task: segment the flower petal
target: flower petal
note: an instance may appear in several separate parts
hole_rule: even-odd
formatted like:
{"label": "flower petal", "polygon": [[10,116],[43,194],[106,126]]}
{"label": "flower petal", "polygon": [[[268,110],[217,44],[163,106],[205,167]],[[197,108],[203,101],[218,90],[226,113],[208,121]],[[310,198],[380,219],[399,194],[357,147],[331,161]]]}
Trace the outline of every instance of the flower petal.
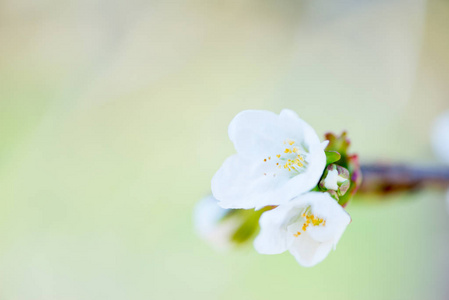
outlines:
{"label": "flower petal", "polygon": [[[318,143],[310,146],[310,153],[307,158],[308,165],[305,172],[297,175],[290,179],[285,185],[281,193],[285,195],[284,198],[291,199],[299,195],[309,191],[315,187],[318,183],[323,173],[326,163],[326,158],[324,150],[323,145]],[[286,202],[280,201],[280,205],[281,204]]]}
{"label": "flower petal", "polygon": [[214,197],[220,201],[218,204],[224,208],[254,208],[258,209],[268,205],[275,205],[286,204],[289,200],[314,188],[320,179],[326,163],[326,157],[321,144],[311,146],[311,152],[308,158],[309,165],[306,171],[291,178],[284,176],[264,176],[263,163],[256,162],[246,159],[238,154],[228,158],[214,176],[212,180],[211,187]]}
{"label": "flower petal", "polygon": [[251,159],[259,160],[265,155],[271,152],[277,152],[279,147],[287,137],[283,135],[280,127],[279,126],[279,116],[272,112],[260,110],[245,110],[236,115],[229,125],[228,132],[229,137],[238,153]]}
{"label": "flower petal", "polygon": [[228,132],[230,140],[234,143],[235,148],[237,152],[245,156],[258,159],[268,154],[277,152],[282,144],[287,139],[294,140],[304,145],[320,144],[320,140],[314,129],[307,123],[298,117],[296,113],[287,109],[283,109],[279,115],[269,111],[257,110],[249,110],[243,111],[236,115],[229,125]]}
{"label": "flower petal", "polygon": [[251,189],[249,187],[252,178],[251,174],[254,167],[251,162],[243,158],[240,155],[236,154],[228,158],[227,158],[221,167],[217,172],[212,179],[211,186],[212,192],[215,198],[219,201],[219,205],[225,208],[250,208],[255,206],[255,203],[252,203],[252,199],[248,199],[248,194]]}
{"label": "flower petal", "polygon": [[[288,245],[288,249],[300,264],[307,267],[312,266],[322,261],[336,245],[351,220],[349,215],[328,193],[314,192],[310,192],[299,196],[291,201],[287,204],[279,207],[289,211],[288,217],[284,222],[290,223],[292,219],[292,213],[297,214],[302,212],[305,207],[310,207],[310,211],[315,217],[322,218],[326,221],[325,225],[320,225],[316,226],[310,225],[301,235],[294,237]],[[294,231],[294,225],[300,228],[297,224],[293,224],[288,226]],[[290,231],[288,237],[293,236]]]}
{"label": "flower petal", "polygon": [[331,241],[334,246],[335,247],[351,220],[349,214],[340,206],[336,200],[331,197],[328,193],[308,193],[307,195],[313,195],[314,199],[309,202],[311,206],[311,210],[313,214],[326,220],[326,226],[311,227],[308,231],[310,237],[319,242],[326,242]]}
{"label": "flower petal", "polygon": [[326,242],[331,241],[335,245],[337,244],[341,236],[344,232],[347,226],[351,221],[350,216],[338,202],[327,193],[317,192],[309,192],[294,199],[287,204],[292,210],[295,207],[306,207],[310,206],[312,214],[313,214],[317,217],[322,218],[326,220],[326,226],[309,226],[307,232],[310,237],[319,242]]}
{"label": "flower petal", "polygon": [[280,206],[272,210],[263,213],[259,221],[260,226],[261,230],[259,234],[256,238],[254,242],[254,246],[257,252],[264,254],[279,254],[287,250],[288,246],[288,233],[285,226],[285,221],[290,213],[291,209],[287,207]]}
{"label": "flower petal", "polygon": [[[324,148],[328,143],[320,143],[319,139],[314,130],[305,122],[300,119],[293,111],[283,110],[280,115],[265,111],[248,110],[240,113],[233,119],[229,127],[229,136],[236,149],[238,154],[226,160],[212,180],[212,192],[223,208],[259,208],[269,205],[277,205],[284,204],[293,198],[312,189],[318,184],[326,163]],[[267,162],[271,157],[280,156],[285,150],[285,144],[287,140],[294,141],[300,147],[305,149],[304,157],[307,165],[301,173],[293,175],[288,171],[280,168],[279,163],[275,165],[273,159]]]}
{"label": "flower petal", "polygon": [[[254,242],[254,246],[259,253],[266,254],[276,254],[284,252],[287,248],[301,265],[308,267],[315,265],[323,260],[337,243],[350,221],[350,217],[342,207],[328,193],[314,192],[310,192],[299,196],[289,202],[263,214],[260,219],[259,223],[261,228],[261,232]],[[305,226],[305,219],[302,215],[303,213],[312,214],[316,217],[324,219],[325,223],[313,224],[308,225],[306,230],[302,228]]]}
{"label": "flower petal", "polygon": [[256,207],[259,200],[264,203],[268,200],[260,199],[259,196],[265,199],[270,192],[264,193],[270,190],[276,182],[265,177],[262,173],[258,171],[258,165],[237,154],[228,158],[214,176],[211,183],[212,192],[215,198],[219,201],[219,205],[224,208],[240,208],[247,209]]}
{"label": "flower petal", "polygon": [[219,201],[219,205],[224,208],[240,208],[245,209],[254,208],[259,209],[265,206],[286,204],[290,200],[303,193],[310,191],[318,182],[325,164],[325,155],[317,161],[311,160],[312,167],[307,171],[292,178],[284,176],[264,176],[261,165],[250,161],[237,154],[228,158],[214,176],[211,183],[211,187],[214,197]]}
{"label": "flower petal", "polygon": [[296,138],[302,140],[306,144],[319,144],[320,140],[314,129],[306,122],[300,118],[293,110],[285,109],[281,111],[279,118],[280,118],[281,126],[286,133],[288,135],[292,138]]}
{"label": "flower petal", "polygon": [[325,259],[332,249],[333,244],[331,241],[323,243],[317,241],[311,238],[309,234],[302,234],[300,237],[296,238],[292,244],[289,249],[290,252],[295,258],[299,264],[305,267],[311,267],[319,263]]}

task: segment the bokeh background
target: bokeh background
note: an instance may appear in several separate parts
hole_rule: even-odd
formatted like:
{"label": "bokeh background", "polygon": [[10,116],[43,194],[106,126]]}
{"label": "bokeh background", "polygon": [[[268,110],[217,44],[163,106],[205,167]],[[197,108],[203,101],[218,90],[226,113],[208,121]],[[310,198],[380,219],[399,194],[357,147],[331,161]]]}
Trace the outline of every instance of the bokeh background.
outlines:
{"label": "bokeh background", "polygon": [[210,180],[222,161],[234,151],[227,137],[227,125],[235,114],[244,109],[267,109],[277,112],[286,107],[294,110],[320,133],[347,129],[363,162],[394,161],[416,164],[440,164],[433,156],[429,136],[433,118],[449,107],[449,0],[345,0],[341,1],[249,0],[204,1],[92,0],[0,0],[0,299],[290,299],[447,299],[449,272],[449,217],[442,192],[433,191],[391,198],[354,201],[348,208],[353,220],[335,251],[315,268],[301,268],[289,254],[266,256],[257,254],[250,246],[227,253],[217,253],[194,234],[191,213],[196,202],[210,192]]}

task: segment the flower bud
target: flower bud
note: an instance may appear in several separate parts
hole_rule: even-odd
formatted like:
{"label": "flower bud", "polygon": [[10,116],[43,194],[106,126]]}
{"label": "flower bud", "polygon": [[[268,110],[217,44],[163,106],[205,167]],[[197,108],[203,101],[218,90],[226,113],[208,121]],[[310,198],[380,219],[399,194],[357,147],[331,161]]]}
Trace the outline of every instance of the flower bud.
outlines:
{"label": "flower bud", "polygon": [[208,196],[200,201],[196,206],[194,212],[194,226],[196,231],[199,236],[217,250],[221,250],[221,251],[229,249],[233,245],[232,240],[232,236],[240,224],[233,219],[225,220],[227,215],[231,212],[231,210],[222,208],[217,204],[217,200],[212,196]]}
{"label": "flower bud", "polygon": [[321,190],[326,191],[338,200],[339,196],[343,196],[348,190],[350,186],[349,171],[345,168],[341,166],[334,164],[330,164],[326,168],[321,180],[319,186]]}
{"label": "flower bud", "polygon": [[227,250],[235,246],[243,243],[253,238],[259,229],[259,219],[261,214],[266,211],[275,208],[272,206],[267,206],[257,211],[253,210],[237,209],[225,209],[219,206],[217,200],[211,195],[199,201],[194,210],[194,224],[197,234],[204,240],[217,250]]}

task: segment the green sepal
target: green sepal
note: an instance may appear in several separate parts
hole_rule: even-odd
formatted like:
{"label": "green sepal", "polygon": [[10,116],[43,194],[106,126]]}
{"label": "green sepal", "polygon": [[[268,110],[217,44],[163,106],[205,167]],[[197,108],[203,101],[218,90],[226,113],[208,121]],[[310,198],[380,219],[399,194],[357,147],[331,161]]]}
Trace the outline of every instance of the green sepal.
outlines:
{"label": "green sepal", "polygon": [[325,151],[326,159],[326,166],[327,166],[331,164],[340,160],[341,156],[342,155],[338,152],[336,151]]}
{"label": "green sepal", "polygon": [[325,139],[329,141],[329,143],[327,147],[326,146],[326,151],[334,151],[338,152],[343,156],[346,154],[351,143],[348,137],[347,138],[347,133],[348,132],[344,131],[338,136],[332,133],[329,133],[325,134]]}
{"label": "green sepal", "polygon": [[233,216],[231,217],[236,217],[241,219],[241,225],[237,227],[234,233],[231,237],[232,242],[236,244],[242,244],[254,238],[259,231],[260,230],[259,225],[259,220],[263,212],[270,210],[274,208],[273,206],[268,206],[259,210],[247,209],[233,209]]}

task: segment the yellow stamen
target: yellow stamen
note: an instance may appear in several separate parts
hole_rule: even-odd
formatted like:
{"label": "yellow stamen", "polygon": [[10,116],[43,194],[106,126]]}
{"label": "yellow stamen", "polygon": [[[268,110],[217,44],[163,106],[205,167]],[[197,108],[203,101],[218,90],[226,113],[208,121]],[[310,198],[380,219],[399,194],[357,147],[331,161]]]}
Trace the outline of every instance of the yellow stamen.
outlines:
{"label": "yellow stamen", "polygon": [[316,226],[322,225],[325,226],[326,222],[327,221],[323,219],[315,216],[309,212],[304,212],[301,216],[306,218],[306,219],[303,225],[302,230],[305,231],[309,225]]}

